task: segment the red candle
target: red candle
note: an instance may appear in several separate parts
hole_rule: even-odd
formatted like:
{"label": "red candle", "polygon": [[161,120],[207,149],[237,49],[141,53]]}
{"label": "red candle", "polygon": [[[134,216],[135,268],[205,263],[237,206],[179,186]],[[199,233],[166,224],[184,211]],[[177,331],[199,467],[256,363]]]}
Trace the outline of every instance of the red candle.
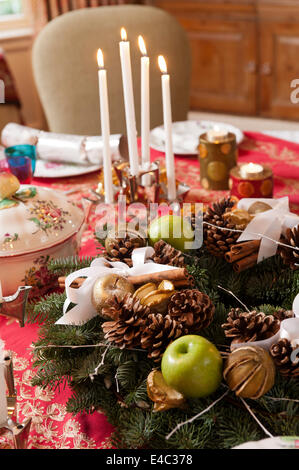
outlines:
{"label": "red candle", "polygon": [[273,174],[271,169],[261,164],[250,163],[246,163],[235,167],[231,170],[229,184],[232,196],[236,196],[238,199],[247,198],[273,198]]}

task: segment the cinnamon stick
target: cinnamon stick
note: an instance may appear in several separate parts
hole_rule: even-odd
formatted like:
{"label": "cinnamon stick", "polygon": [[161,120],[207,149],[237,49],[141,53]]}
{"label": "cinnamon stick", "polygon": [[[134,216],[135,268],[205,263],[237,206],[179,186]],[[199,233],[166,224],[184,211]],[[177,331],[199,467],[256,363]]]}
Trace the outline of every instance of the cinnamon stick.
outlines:
{"label": "cinnamon stick", "polygon": [[[85,282],[86,278],[77,278],[71,285],[71,287],[75,289],[79,289],[83,284]],[[65,285],[66,277],[60,277],[58,280],[59,287],[61,288],[65,288]]]}
{"label": "cinnamon stick", "polygon": [[238,273],[242,272],[243,271],[256,265],[257,264],[258,256],[258,252],[257,252],[250,255],[239,260],[233,264],[233,269]]}
{"label": "cinnamon stick", "polygon": [[[167,280],[173,282],[174,286],[178,288],[189,287],[194,287],[194,279],[188,272],[185,268],[181,268],[167,271],[152,273],[136,276],[129,276],[128,279],[136,286],[138,286],[152,282],[155,283],[160,283],[164,280]],[[78,278],[72,283],[71,287],[77,289],[81,287],[85,281],[85,278]],[[66,277],[60,277],[58,280],[60,289],[65,287],[65,283]]]}
{"label": "cinnamon stick", "polygon": [[151,282],[155,283],[159,283],[163,281],[163,280],[167,280],[173,282],[185,280],[189,279],[189,275],[188,271],[184,268],[174,269],[168,271],[164,271],[135,276],[129,276],[128,279],[135,285],[143,285]]}
{"label": "cinnamon stick", "polygon": [[233,263],[241,259],[249,256],[254,253],[258,251],[260,246],[261,241],[259,240],[251,240],[253,241],[249,241],[237,244],[232,246],[230,252],[225,253],[225,258],[227,262],[232,263]]}

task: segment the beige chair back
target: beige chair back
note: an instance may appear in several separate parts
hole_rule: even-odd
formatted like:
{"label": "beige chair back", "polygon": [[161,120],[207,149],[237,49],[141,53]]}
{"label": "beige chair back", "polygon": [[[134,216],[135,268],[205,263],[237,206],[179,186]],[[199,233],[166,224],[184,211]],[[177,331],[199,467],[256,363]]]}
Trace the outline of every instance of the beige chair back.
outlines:
{"label": "beige chair back", "polygon": [[49,127],[51,132],[91,135],[98,135],[101,129],[100,124],[97,53],[98,47],[103,50],[107,69],[112,133],[126,133],[119,47],[121,26],[126,28],[131,45],[131,51],[137,124],[137,129],[140,134],[140,121],[141,99],[140,83],[141,71],[140,60],[141,54],[138,47],[138,36],[142,34],[146,42],[151,61],[151,128],[163,124],[161,77],[157,61],[158,55],[163,54],[167,61],[171,78],[173,109],[173,121],[186,120],[189,109],[189,103],[191,68],[191,57],[189,43],[185,33],[174,17],[160,9],[148,6],[126,5],[83,9],[65,14],[50,22],[41,32],[36,39],[33,50],[33,69],[36,82]]}

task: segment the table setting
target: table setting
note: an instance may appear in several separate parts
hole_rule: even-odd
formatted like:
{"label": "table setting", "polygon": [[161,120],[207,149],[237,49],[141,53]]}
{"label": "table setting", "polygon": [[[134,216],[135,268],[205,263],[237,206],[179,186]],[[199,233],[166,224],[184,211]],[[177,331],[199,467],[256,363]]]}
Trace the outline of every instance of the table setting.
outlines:
{"label": "table setting", "polygon": [[[161,105],[163,109],[163,126],[150,129],[150,57],[143,37],[139,36],[141,80],[141,135],[137,138],[134,96],[134,79],[131,66],[131,39],[122,27],[119,47],[126,121],[126,135],[111,135],[109,108],[109,70],[105,64],[105,50],[97,52],[100,111],[98,136],[57,134],[14,123],[7,124],[1,132],[0,174],[0,449],[190,449],[255,448],[271,446],[290,449],[298,447],[298,382],[299,312],[298,297],[299,235],[299,142],[260,132],[246,132],[224,122],[199,120],[172,122],[171,70],[164,55],[156,59],[161,75]],[[242,433],[237,424],[244,422]]]}

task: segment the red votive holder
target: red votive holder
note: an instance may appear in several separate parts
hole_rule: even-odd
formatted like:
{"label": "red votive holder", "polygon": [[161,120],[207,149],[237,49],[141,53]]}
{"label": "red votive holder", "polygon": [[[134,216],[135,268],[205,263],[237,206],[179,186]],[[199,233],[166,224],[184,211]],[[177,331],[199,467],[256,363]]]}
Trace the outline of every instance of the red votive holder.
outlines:
{"label": "red votive holder", "polygon": [[260,164],[250,163],[244,163],[232,169],[230,173],[229,188],[230,186],[231,196],[235,196],[239,199],[246,198],[273,198],[273,190],[274,182],[272,170],[268,167]]}

